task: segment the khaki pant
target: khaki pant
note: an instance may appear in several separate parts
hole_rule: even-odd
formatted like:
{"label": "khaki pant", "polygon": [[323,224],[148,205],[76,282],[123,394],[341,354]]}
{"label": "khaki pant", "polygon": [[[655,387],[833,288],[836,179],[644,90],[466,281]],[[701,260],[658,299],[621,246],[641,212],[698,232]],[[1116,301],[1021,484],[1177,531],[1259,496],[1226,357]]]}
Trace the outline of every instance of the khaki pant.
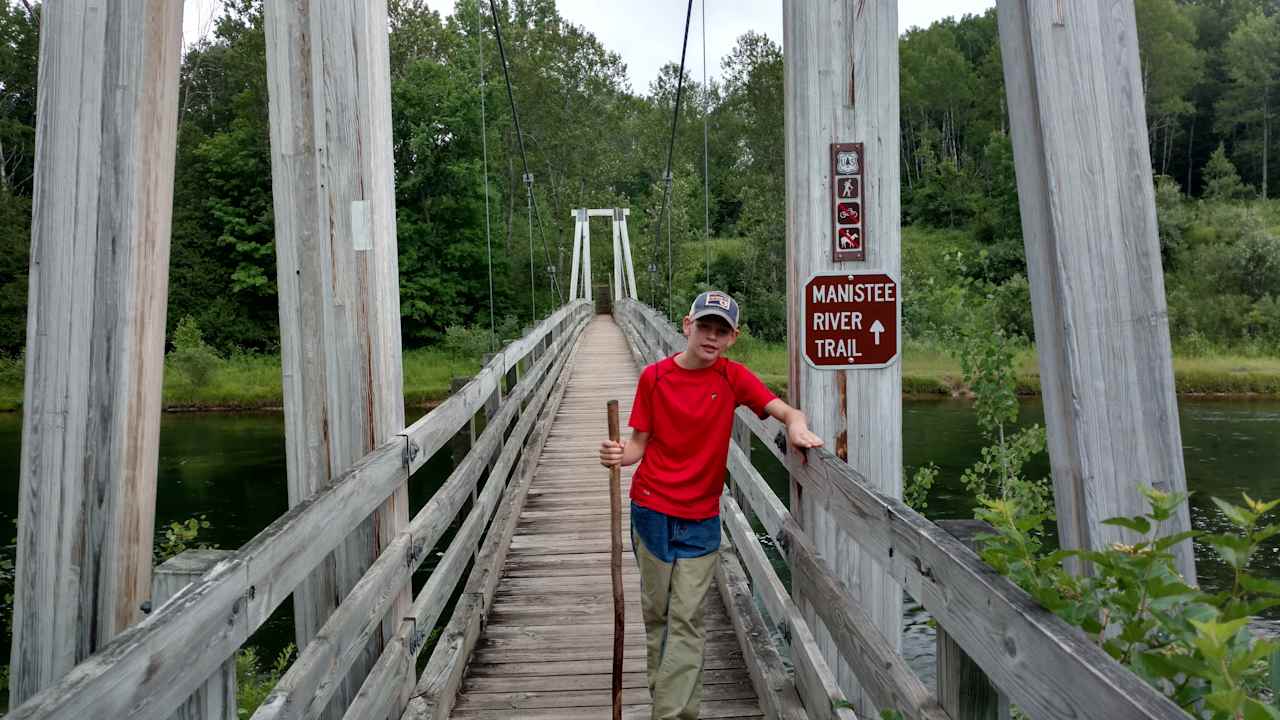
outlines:
{"label": "khaki pant", "polygon": [[703,623],[704,600],[713,578],[719,551],[695,558],[678,558],[671,564],[663,562],[648,551],[641,540],[633,533],[633,547],[641,575],[641,607],[646,630],[648,684],[653,705],[652,720],[698,720],[700,708],[706,632]]}

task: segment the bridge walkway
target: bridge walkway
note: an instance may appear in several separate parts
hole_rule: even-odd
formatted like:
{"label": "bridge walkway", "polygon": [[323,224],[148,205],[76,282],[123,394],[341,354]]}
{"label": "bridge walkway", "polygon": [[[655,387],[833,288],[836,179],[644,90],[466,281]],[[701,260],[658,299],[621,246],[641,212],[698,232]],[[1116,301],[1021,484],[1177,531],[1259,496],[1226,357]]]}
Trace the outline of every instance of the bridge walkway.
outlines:
{"label": "bridge walkway", "polygon": [[[610,398],[619,400],[624,433],[639,372],[619,328],[608,315],[598,315],[590,323],[579,346],[566,393],[541,456],[513,538],[488,621],[472,656],[451,717],[459,719],[560,720],[608,718],[610,714],[613,613],[610,566],[608,473],[594,459],[599,440],[607,434],[605,404]],[[734,630],[718,591],[708,593],[706,623],[708,634],[702,718],[763,718]],[[644,637],[639,602],[639,577],[631,551],[626,497],[633,467],[622,473],[624,501],[623,573],[627,624],[623,681],[624,718],[648,719],[650,708],[645,676]]]}

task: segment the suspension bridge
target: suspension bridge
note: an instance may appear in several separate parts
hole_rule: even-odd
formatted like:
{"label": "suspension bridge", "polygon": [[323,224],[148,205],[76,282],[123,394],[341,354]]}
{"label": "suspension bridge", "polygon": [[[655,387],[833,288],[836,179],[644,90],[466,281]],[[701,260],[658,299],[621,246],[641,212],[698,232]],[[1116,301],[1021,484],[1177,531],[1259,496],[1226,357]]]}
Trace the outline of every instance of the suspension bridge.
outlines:
{"label": "suspension bridge", "polygon": [[[610,714],[612,641],[607,474],[595,459],[609,399],[629,402],[641,367],[684,347],[668,316],[638,299],[625,207],[574,210],[572,278],[562,303],[521,337],[496,350],[470,381],[418,422],[404,420],[384,3],[265,3],[290,509],[238,550],[186,552],[153,569],[151,555],[181,6],[166,0],[77,1],[45,4],[13,659],[13,719],[237,718],[235,654],[282,604],[292,602],[300,653],[251,719],[601,718]],[[1006,718],[1014,706],[1034,718],[1180,718],[1184,712],[989,567],[974,553],[971,524],[933,524],[901,502],[900,370],[892,361],[870,370],[826,370],[804,364],[794,336],[790,391],[832,449],[787,448],[777,424],[738,410],[721,508],[724,541],[706,614],[708,638],[702,718],[850,719],[892,710],[911,720]],[[1177,491],[1183,478],[1165,402],[1173,396],[1154,226],[1131,3],[1000,1],[1000,21],[1042,356],[1064,544],[1084,547],[1124,537],[1098,523],[1134,501],[1134,473]],[[796,292],[808,276],[871,267],[897,274],[897,4],[891,0],[843,0],[834,4],[787,2],[788,231],[793,333],[805,320]],[[861,142],[867,204],[857,224],[866,255],[852,263],[832,235],[833,147]],[[649,718],[636,572],[624,572],[623,717]],[[937,686],[923,684],[898,651],[903,592],[924,606],[937,622]],[[461,434],[470,448],[429,501],[411,516],[406,489],[428,461]],[[607,295],[594,296],[591,218],[613,223]],[[790,475],[788,498],[778,498],[760,469],[776,462]],[[1106,440],[1115,425],[1142,436],[1135,449]],[[1123,237],[1127,242],[1085,247],[1078,238]]]}

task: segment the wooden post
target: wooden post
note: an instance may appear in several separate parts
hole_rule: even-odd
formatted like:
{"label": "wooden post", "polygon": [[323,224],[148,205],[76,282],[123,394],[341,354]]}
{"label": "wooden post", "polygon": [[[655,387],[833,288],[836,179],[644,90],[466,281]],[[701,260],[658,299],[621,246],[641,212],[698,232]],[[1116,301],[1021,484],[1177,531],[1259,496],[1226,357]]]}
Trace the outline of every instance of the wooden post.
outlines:
{"label": "wooden post", "polygon": [[[990,679],[963,649],[949,635],[939,623],[936,634],[937,699],[952,720],[1007,720],[1011,717],[1009,700],[992,683]],[[937,524],[977,553],[976,535],[983,532],[993,532],[991,526],[984,522],[973,520],[942,520]]]}
{"label": "wooden post", "polygon": [[150,596],[157,454],[161,405],[182,17],[182,4],[163,0],[116,0],[108,3],[45,3],[42,13],[30,273],[10,695],[13,708],[58,679],[141,616],[140,605]]}
{"label": "wooden post", "polygon": [[[236,672],[236,659],[234,655],[226,661],[217,672],[176,711],[171,720],[238,720],[238,708]],[[152,604],[156,609],[186,586],[199,579],[210,569],[220,561],[231,555],[231,551],[219,550],[187,550],[168,560],[155,569],[153,580]]]}
{"label": "wooden post", "polygon": [[570,292],[569,297],[570,301],[578,299],[578,290],[581,283],[582,235],[582,228],[586,215],[586,210],[574,210],[575,219],[571,267]]}
{"label": "wooden post", "polygon": [[[278,279],[280,303],[289,501],[294,506],[328,483],[372,449],[404,429],[398,267],[394,200],[386,0],[313,0],[309,2],[266,2],[265,12]],[[304,648],[340,600],[407,521],[407,489],[402,487],[293,594],[298,647]],[[344,708],[409,607],[408,587],[398,597],[379,636],[375,636],[332,701],[331,709]],[[402,691],[405,702],[412,688],[409,682]]]}
{"label": "wooden post", "polygon": [[[901,370],[899,363],[883,369],[848,371],[818,371],[805,363],[800,345],[802,303],[799,293],[810,273],[834,270],[878,270],[899,277],[900,253],[898,14],[896,0],[817,2],[784,2],[787,203],[789,398],[808,414],[811,426],[832,451],[862,473],[883,494],[902,497]],[[840,532],[822,509],[805,502],[793,479],[791,508],[796,518],[894,647],[901,641],[901,590],[888,574],[857,549],[856,540]],[[863,142],[865,149],[864,215],[866,262],[833,262],[830,143]],[[830,664],[860,716],[874,715],[809,603],[816,599],[800,597],[800,603]]]}
{"label": "wooden post", "polygon": [[[1186,491],[1186,482],[1173,377],[1168,318],[1159,247],[1133,2],[998,0],[999,25],[1043,393],[1060,542],[1064,548],[1104,548],[1115,542],[1134,542],[1134,533],[1101,522],[1110,517],[1140,515],[1150,507],[1139,490],[1146,485],[1170,492]],[[1186,581],[1196,583],[1192,544],[1186,540],[1172,549]],[[1160,531],[1167,534],[1190,529],[1189,510],[1184,503]]]}

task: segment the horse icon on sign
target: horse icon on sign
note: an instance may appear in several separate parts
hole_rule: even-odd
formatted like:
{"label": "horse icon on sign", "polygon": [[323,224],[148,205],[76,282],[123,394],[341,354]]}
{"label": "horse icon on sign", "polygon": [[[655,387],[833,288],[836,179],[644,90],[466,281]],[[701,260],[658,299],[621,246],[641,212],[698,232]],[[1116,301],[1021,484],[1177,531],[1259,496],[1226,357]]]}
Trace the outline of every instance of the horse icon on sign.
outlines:
{"label": "horse icon on sign", "polygon": [[838,240],[840,249],[847,251],[856,251],[862,248],[861,234],[859,228],[840,228],[838,232]]}

